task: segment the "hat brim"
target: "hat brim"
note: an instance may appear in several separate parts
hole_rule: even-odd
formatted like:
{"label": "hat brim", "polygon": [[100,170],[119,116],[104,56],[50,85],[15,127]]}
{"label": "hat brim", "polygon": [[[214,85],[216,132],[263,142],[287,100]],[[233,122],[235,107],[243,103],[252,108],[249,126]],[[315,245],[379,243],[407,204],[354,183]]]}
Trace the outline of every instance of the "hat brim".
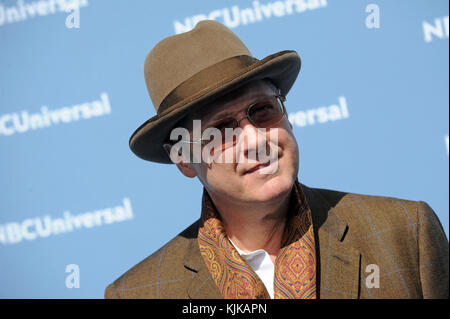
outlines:
{"label": "hat brim", "polygon": [[300,70],[301,62],[299,55],[294,51],[289,50],[276,53],[256,62],[243,70],[239,76],[221,81],[222,85],[218,86],[211,85],[210,89],[206,88],[203,92],[202,96],[194,100],[187,98],[179,102],[179,106],[172,108],[172,111],[154,116],[142,124],[131,136],[129,142],[129,146],[133,153],[144,160],[161,163],[171,164],[172,162],[163,147],[163,144],[167,139],[174,125],[191,112],[203,105],[238,88],[247,83],[260,79],[269,78],[280,90],[282,95],[286,96],[296,79]]}

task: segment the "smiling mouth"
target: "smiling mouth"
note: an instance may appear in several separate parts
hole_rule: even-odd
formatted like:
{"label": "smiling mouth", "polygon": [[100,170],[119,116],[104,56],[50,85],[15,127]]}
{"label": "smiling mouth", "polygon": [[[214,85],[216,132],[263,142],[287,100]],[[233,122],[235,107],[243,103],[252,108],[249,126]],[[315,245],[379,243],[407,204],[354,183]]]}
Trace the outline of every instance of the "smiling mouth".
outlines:
{"label": "smiling mouth", "polygon": [[266,162],[268,163],[259,164],[250,169],[251,170],[246,171],[244,175],[253,173],[264,167],[270,166],[271,162]]}

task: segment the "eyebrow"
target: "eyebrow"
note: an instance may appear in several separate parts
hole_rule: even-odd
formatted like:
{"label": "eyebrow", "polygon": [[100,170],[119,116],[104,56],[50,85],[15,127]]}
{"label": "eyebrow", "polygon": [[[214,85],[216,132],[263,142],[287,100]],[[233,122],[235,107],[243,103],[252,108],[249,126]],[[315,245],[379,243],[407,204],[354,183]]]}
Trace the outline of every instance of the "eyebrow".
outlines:
{"label": "eyebrow", "polygon": [[[237,113],[234,113],[233,113],[229,111],[222,111],[224,112],[219,112],[219,113],[212,116],[208,121],[208,122],[220,120],[224,118],[235,116],[233,115]],[[236,112],[238,113],[240,112]]]}

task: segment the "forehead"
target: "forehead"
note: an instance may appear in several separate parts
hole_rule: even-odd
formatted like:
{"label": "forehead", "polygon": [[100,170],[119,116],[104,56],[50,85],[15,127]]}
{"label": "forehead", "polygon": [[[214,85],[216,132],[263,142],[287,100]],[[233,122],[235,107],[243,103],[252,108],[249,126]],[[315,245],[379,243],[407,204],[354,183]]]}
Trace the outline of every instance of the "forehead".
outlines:
{"label": "forehead", "polygon": [[234,114],[262,96],[273,95],[276,91],[275,87],[270,82],[263,80],[258,80],[245,85],[236,90],[231,92],[220,98],[214,101],[206,107],[188,117],[191,120],[196,119],[200,119],[204,121],[207,121],[211,119],[215,119],[230,114]]}

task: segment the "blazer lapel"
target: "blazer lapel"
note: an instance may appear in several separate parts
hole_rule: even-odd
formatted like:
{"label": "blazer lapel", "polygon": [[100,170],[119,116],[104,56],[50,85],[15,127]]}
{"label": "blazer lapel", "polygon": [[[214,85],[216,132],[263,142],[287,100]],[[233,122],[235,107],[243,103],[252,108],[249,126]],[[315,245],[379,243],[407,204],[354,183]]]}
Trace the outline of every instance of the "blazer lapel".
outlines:
{"label": "blazer lapel", "polygon": [[323,229],[319,229],[319,239],[320,279],[319,294],[321,299],[354,299],[359,297],[360,260],[360,254],[358,250],[346,245],[338,239],[340,235],[340,230],[333,232],[329,232]]}
{"label": "blazer lapel", "polygon": [[338,205],[333,208],[331,204],[317,191],[307,187],[301,184],[303,189],[312,213],[316,244],[316,256],[318,261],[317,270],[317,296],[322,299],[346,299],[359,297],[360,273],[360,261],[361,257],[360,252],[349,244],[346,244],[345,239],[349,232],[351,231],[346,223],[339,218],[336,212],[342,208]]}
{"label": "blazer lapel", "polygon": [[223,297],[214,281],[203,260],[197,242],[197,235],[193,238],[190,238],[190,242],[188,246],[188,250],[184,260],[184,267],[188,270],[192,272],[192,279],[187,286],[187,294],[190,299],[222,299]]}

